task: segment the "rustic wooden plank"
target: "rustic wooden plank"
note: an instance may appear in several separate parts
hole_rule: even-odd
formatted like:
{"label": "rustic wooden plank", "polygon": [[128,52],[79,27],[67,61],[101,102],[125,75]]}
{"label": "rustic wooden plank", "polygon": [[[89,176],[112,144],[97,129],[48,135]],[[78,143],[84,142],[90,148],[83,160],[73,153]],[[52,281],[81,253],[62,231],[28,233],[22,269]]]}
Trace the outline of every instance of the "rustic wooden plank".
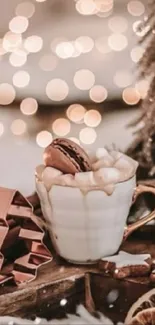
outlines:
{"label": "rustic wooden plank", "polygon": [[[96,265],[92,266],[80,266],[72,265],[58,258],[54,259],[52,262],[44,266],[39,270],[38,277],[33,281],[27,284],[23,284],[17,287],[10,285],[0,287],[0,315],[8,315],[27,317],[34,315],[41,315],[45,317],[48,313],[48,305],[52,311],[51,318],[54,314],[54,309],[59,307],[59,302],[63,297],[67,297],[68,301],[75,300],[76,302],[76,297],[84,297],[84,283],[83,279],[86,272],[90,272],[93,274],[99,273]],[[106,297],[107,293],[107,290],[111,290],[117,287],[120,291],[121,296],[125,294],[129,295],[129,302],[133,301],[141,294],[147,291],[150,287],[149,278],[142,278],[128,279],[121,281],[112,279],[108,277],[106,278],[100,275],[93,275],[94,279],[96,279],[93,285],[93,294],[96,298],[95,306],[99,309],[106,310],[107,303],[104,300],[104,308],[100,308],[101,306],[102,296]],[[154,227],[149,227],[149,231],[138,232],[135,234],[124,243],[121,248],[122,249],[131,253],[150,253],[154,259],[155,257],[155,244]],[[129,304],[125,304],[124,315]],[[138,289],[134,290],[133,286],[137,286]]]}

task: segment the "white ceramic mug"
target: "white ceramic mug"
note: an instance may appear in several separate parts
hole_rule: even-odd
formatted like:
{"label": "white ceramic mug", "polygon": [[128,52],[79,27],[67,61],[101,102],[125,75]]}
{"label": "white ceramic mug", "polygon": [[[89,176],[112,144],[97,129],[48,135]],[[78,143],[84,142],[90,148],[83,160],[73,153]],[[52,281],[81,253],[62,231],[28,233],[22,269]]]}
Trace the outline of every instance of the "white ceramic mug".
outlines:
{"label": "white ceramic mug", "polygon": [[133,231],[154,218],[155,217],[152,213],[148,216],[128,227],[126,227],[126,223],[133,196],[136,186],[136,178],[135,176],[128,180],[117,184],[116,185],[113,194],[109,196],[100,190],[95,190],[89,191],[85,196],[78,188],[74,188],[54,185],[48,193],[42,182],[36,180],[36,189],[41,202],[42,211],[47,222],[52,241],[57,253],[65,259],[73,263],[82,264],[94,263],[101,258],[104,257],[115,254],[118,250],[124,237],[125,238]]}

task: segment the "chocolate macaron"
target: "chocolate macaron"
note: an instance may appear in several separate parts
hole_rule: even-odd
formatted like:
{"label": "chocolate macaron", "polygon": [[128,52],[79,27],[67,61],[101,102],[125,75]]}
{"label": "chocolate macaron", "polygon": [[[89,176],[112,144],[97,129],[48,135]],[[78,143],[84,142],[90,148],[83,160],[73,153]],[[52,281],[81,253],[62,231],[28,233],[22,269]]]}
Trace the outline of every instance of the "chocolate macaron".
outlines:
{"label": "chocolate macaron", "polygon": [[87,154],[79,145],[68,139],[62,138],[57,138],[45,149],[43,157],[45,165],[53,167],[57,169],[66,174],[74,174],[78,172],[83,172],[90,171],[91,169],[91,162],[89,157]]}

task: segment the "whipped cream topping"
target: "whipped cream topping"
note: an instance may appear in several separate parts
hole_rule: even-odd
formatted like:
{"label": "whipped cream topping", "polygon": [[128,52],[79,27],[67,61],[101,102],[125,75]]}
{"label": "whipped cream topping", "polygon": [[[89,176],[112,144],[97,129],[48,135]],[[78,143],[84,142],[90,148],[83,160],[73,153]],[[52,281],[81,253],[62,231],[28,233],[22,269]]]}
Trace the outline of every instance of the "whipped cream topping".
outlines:
{"label": "whipped cream topping", "polygon": [[39,181],[43,182],[47,190],[50,191],[51,187],[54,185],[66,186],[79,188],[85,192],[95,189],[103,190],[106,194],[111,195],[113,192],[117,183],[125,181],[129,179],[135,175],[138,165],[136,161],[124,154],[120,152],[114,150],[108,151],[104,148],[100,148],[94,153],[89,153],[92,163],[92,171],[76,173],[75,175],[68,174],[64,174],[60,171],[52,167],[47,167],[43,165],[39,165],[36,169],[36,176]]}

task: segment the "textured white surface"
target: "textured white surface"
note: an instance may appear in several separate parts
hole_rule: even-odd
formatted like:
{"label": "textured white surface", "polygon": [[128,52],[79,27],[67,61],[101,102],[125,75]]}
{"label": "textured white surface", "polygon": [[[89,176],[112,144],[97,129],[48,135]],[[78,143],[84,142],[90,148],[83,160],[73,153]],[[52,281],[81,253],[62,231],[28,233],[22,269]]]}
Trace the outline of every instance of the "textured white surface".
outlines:
{"label": "textured white surface", "polygon": [[125,182],[117,184],[115,189],[112,195],[108,196],[102,191],[97,190],[88,192],[87,195],[83,195],[81,191],[77,188],[72,188],[60,186],[53,186],[49,193],[47,192],[42,182],[36,182],[37,191],[41,200],[42,209],[45,217],[48,223],[49,229],[55,248],[60,255],[66,259],[75,262],[82,262],[80,263],[95,261],[102,257],[114,254],[118,249],[121,243],[123,237],[126,221],[131,203],[134,190],[136,184],[135,177]]}

